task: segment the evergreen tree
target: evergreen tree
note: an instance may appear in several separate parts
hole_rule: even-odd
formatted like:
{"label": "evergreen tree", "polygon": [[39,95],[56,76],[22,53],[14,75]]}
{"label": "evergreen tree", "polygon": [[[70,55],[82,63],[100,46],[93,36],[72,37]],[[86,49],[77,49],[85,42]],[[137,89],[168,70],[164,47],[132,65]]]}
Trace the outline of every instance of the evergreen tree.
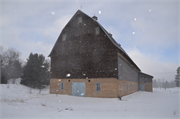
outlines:
{"label": "evergreen tree", "polygon": [[177,75],[175,77],[176,86],[179,87],[180,85],[180,67],[178,67],[177,70]]}
{"label": "evergreen tree", "polygon": [[49,69],[49,64],[45,59],[45,58],[41,53],[40,55],[31,53],[28,58],[27,61],[26,66],[25,64],[24,69],[22,77],[21,84],[28,86],[32,88],[36,88],[41,89],[45,87],[45,85],[48,85],[49,83],[50,76]]}

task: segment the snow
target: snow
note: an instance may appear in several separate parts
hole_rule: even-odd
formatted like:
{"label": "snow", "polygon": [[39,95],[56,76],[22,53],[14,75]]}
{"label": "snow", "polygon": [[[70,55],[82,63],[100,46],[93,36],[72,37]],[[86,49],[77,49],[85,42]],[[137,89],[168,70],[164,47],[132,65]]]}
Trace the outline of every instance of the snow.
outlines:
{"label": "snow", "polygon": [[38,89],[31,89],[31,94],[29,88],[20,84],[10,84],[8,89],[6,84],[0,84],[0,119],[57,119],[61,118],[62,119],[111,119],[109,118],[116,119],[147,119],[178,119],[180,115],[179,112],[179,102],[178,98],[179,94],[179,88],[163,89],[154,89],[153,93],[140,91],[123,97],[121,101],[116,98],[101,98],[79,97],[71,96],[67,95],[63,95],[49,94],[49,86],[42,90],[40,94]]}
{"label": "snow", "polygon": [[55,12],[51,12],[52,15],[55,15]]}
{"label": "snow", "polygon": [[70,77],[71,74],[67,74],[66,77]]}

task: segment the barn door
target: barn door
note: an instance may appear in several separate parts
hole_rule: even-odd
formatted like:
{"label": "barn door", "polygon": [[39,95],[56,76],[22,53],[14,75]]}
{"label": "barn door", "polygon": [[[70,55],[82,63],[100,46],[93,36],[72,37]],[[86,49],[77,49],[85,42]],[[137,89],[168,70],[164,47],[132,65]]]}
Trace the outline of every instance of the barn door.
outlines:
{"label": "barn door", "polygon": [[145,91],[145,85],[140,85],[140,89],[141,91]]}
{"label": "barn door", "polygon": [[85,97],[86,93],[86,89],[85,82],[72,82],[72,95],[75,96]]}

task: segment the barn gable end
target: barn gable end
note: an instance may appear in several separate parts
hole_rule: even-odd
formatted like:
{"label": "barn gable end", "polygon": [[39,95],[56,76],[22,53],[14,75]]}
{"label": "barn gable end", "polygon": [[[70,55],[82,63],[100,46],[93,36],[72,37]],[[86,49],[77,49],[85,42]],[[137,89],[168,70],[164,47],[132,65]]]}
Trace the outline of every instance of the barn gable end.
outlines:
{"label": "barn gable end", "polygon": [[79,10],[78,10],[68,23],[64,28],[61,33],[54,47],[49,56],[51,57],[51,73],[52,71],[51,77],[54,78],[67,78],[66,74],[71,74],[70,78],[101,78],[105,77],[114,78],[118,78],[117,65],[117,49],[104,31],[99,25],[96,20],[93,19]]}

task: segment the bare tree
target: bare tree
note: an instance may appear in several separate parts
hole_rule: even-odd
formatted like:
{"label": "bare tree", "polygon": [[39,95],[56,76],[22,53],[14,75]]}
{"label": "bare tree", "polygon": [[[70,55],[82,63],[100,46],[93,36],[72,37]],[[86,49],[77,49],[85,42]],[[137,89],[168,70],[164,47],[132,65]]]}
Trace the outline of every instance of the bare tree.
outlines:
{"label": "bare tree", "polygon": [[2,46],[0,46],[0,50],[1,64],[1,77],[3,76],[7,81],[7,83],[9,79],[14,79],[13,83],[14,82],[15,84],[15,80],[16,78],[20,78],[20,77],[22,73],[22,64],[20,60],[20,55],[21,53],[13,48],[10,48],[6,49]]}

